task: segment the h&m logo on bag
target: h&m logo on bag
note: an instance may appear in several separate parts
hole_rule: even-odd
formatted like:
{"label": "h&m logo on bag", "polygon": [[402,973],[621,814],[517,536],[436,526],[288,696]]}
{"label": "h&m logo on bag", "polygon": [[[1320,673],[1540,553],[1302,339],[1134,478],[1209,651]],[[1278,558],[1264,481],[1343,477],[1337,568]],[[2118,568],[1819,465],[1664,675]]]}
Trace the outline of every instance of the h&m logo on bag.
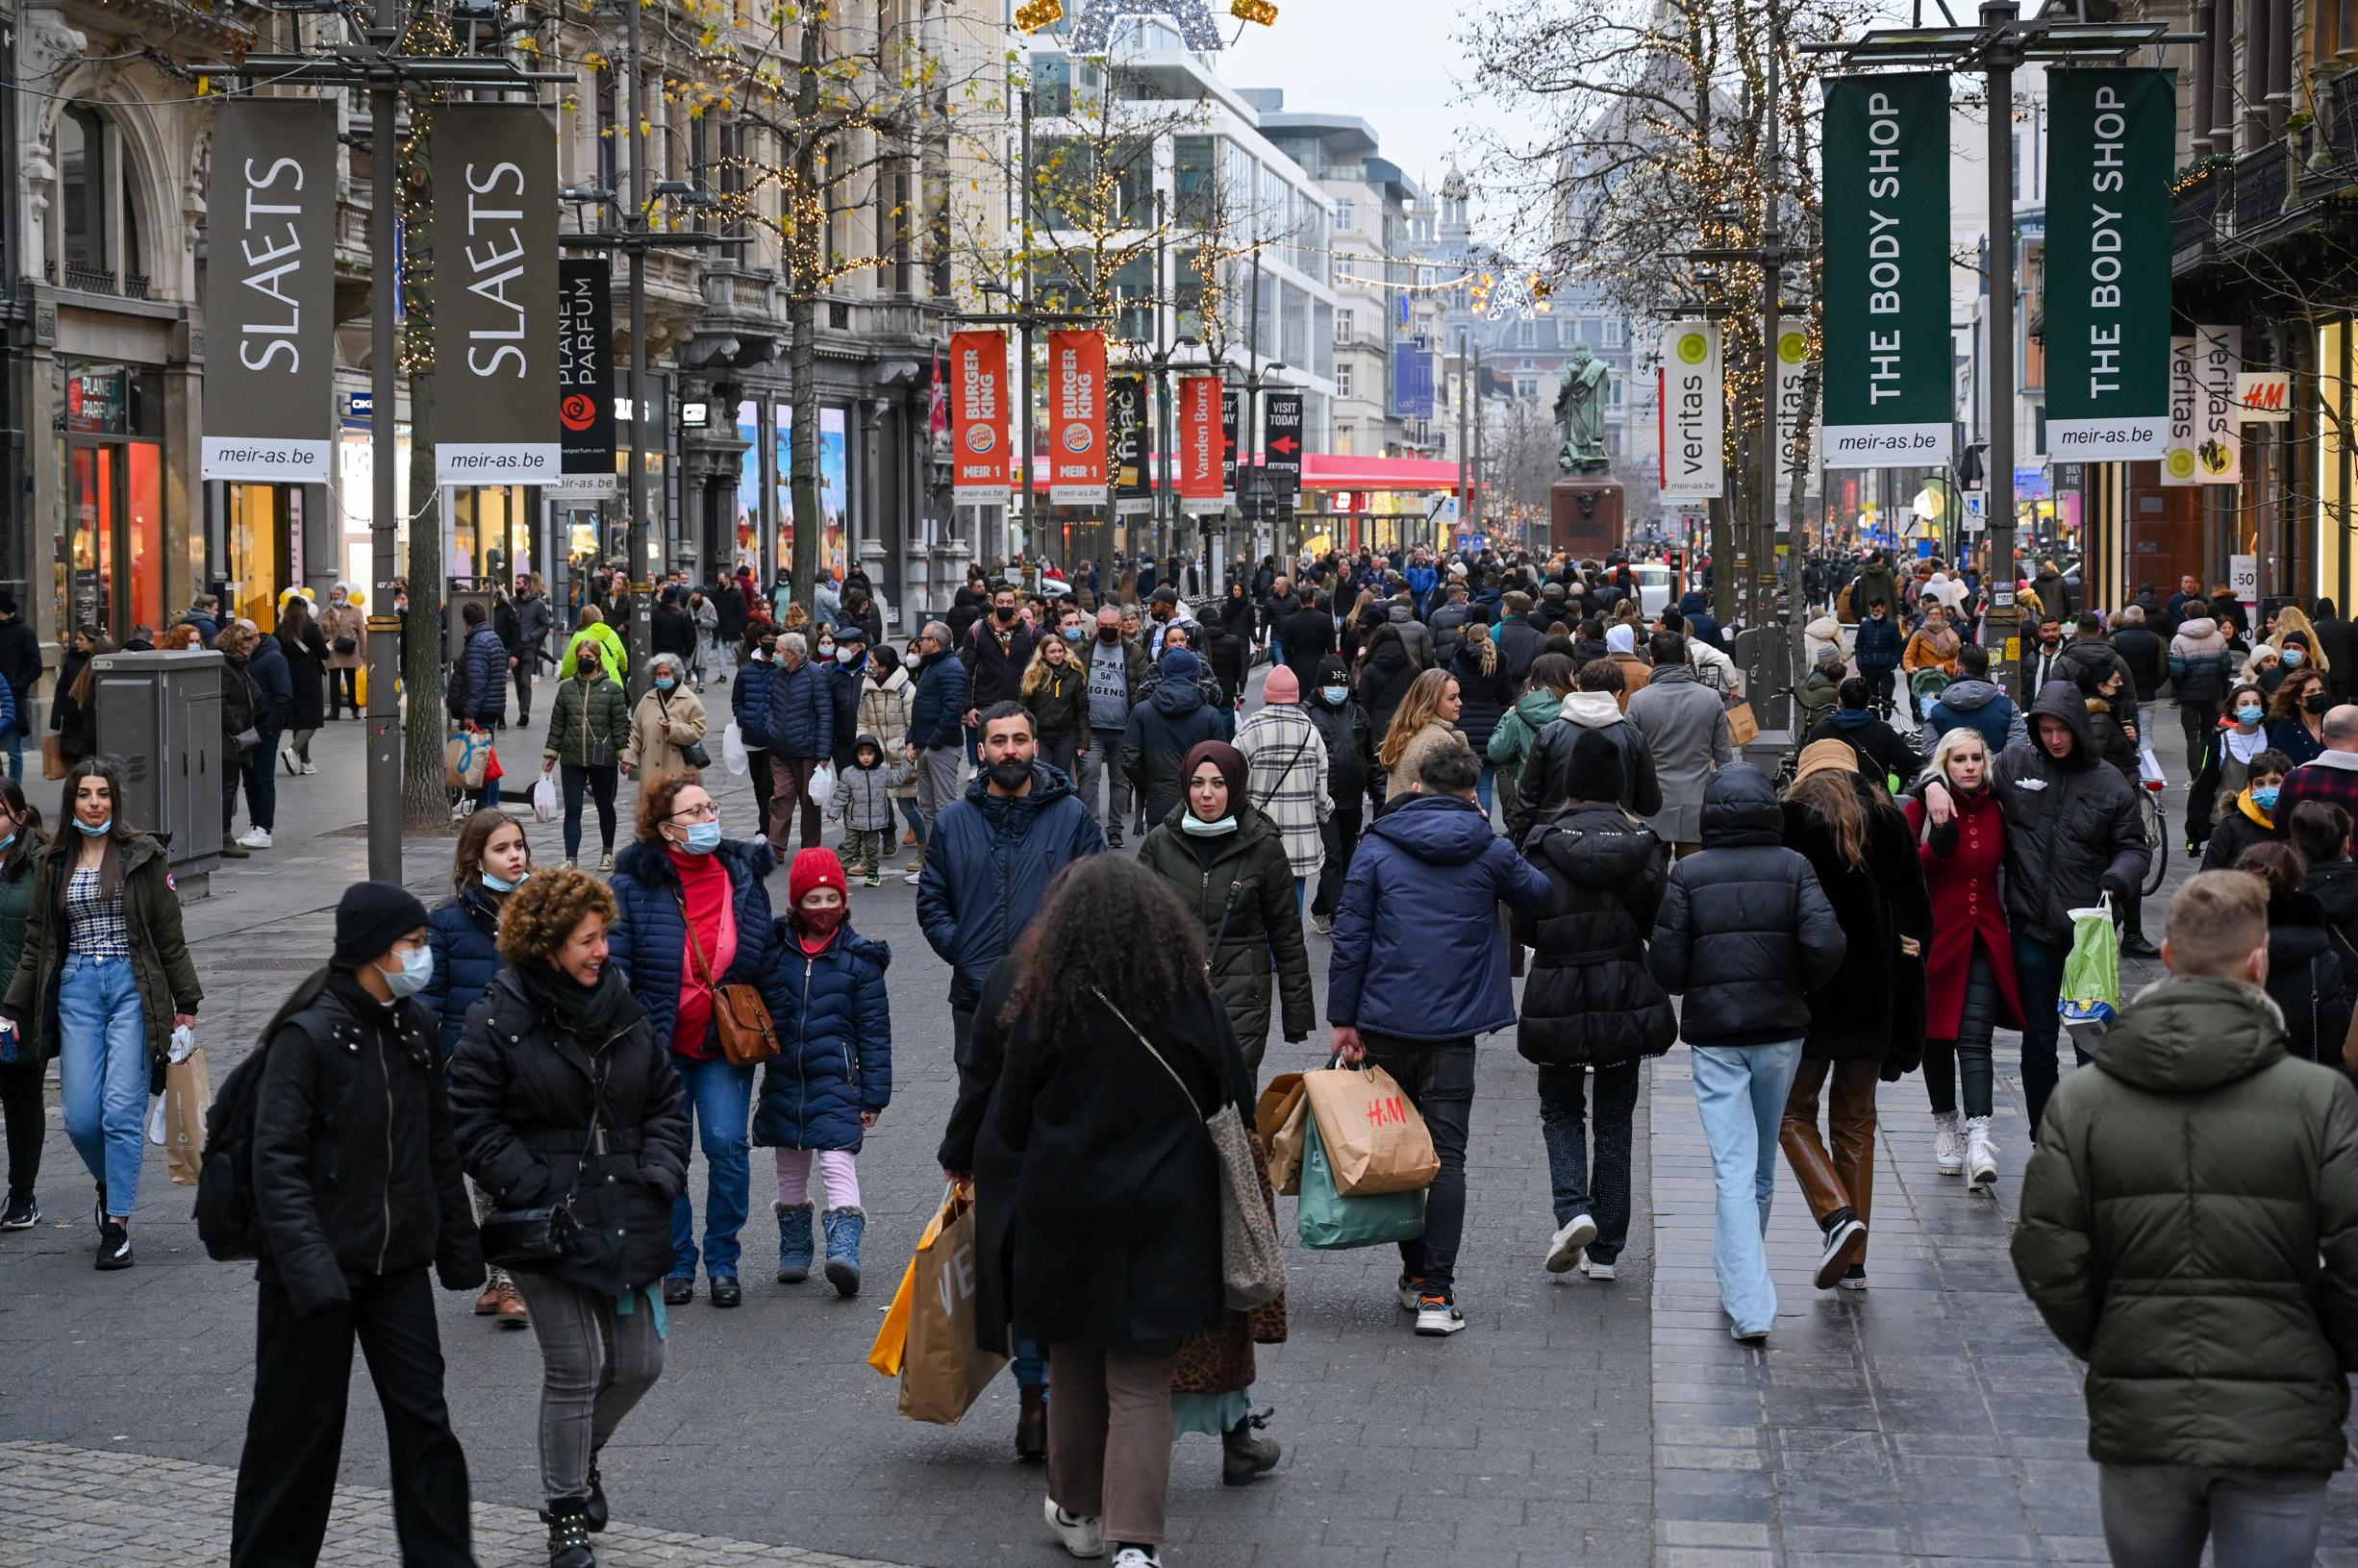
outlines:
{"label": "h&m logo on bag", "polygon": [[1409,1121],[1409,1111],[1403,1095],[1395,1095],[1371,1098],[1367,1104],[1365,1114],[1372,1126],[1407,1126]]}

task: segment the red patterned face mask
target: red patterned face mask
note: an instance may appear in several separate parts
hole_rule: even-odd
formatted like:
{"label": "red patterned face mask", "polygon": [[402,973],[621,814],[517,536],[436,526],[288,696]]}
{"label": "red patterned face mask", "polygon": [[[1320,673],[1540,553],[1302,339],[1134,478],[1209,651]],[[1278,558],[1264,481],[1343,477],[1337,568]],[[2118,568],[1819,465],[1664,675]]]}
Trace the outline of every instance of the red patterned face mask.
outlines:
{"label": "red patterned face mask", "polygon": [[799,911],[800,923],[811,935],[821,937],[832,935],[842,923],[847,913],[847,906],[839,904],[832,907],[822,908],[803,907]]}

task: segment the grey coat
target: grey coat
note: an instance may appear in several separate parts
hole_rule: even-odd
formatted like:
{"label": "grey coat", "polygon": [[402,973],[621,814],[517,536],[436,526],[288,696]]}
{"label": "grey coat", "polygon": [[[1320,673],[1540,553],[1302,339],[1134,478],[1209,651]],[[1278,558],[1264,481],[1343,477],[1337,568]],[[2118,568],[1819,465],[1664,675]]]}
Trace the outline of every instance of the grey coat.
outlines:
{"label": "grey coat", "polygon": [[1645,687],[1629,695],[1627,714],[1653,759],[1664,804],[1661,811],[1646,820],[1658,836],[1672,844],[1700,841],[1704,789],[1713,772],[1734,759],[1731,735],[1719,693],[1700,684],[1691,666],[1665,666],[1654,670]]}

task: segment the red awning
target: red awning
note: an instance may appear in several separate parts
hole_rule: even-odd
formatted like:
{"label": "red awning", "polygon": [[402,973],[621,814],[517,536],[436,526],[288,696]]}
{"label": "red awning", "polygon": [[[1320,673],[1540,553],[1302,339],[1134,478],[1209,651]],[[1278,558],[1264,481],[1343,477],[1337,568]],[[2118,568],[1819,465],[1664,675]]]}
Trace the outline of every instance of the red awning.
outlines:
{"label": "red awning", "polygon": [[[1335,491],[1456,492],[1460,482],[1460,467],[1455,462],[1427,459],[1313,453],[1304,454],[1303,488]],[[1034,490],[1044,493],[1050,485],[1044,462],[1034,471]],[[1246,454],[1246,462],[1259,461],[1258,455]]]}

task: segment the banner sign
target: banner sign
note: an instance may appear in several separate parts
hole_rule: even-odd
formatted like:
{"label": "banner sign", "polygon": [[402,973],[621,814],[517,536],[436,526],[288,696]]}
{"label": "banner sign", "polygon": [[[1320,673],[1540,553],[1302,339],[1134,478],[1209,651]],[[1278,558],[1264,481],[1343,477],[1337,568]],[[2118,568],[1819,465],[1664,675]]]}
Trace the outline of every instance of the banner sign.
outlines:
{"label": "banner sign", "polygon": [[1952,338],[1950,325],[1949,76],[1939,72],[1841,77],[1828,83],[1824,114],[1822,259],[1824,299],[1821,461],[1829,468],[1941,464],[1949,461],[1953,410]]}
{"label": "banner sign", "polygon": [[1147,426],[1145,379],[1141,375],[1120,375],[1110,378],[1107,390],[1108,448],[1111,461],[1115,511],[1118,516],[1151,513],[1154,508],[1149,473],[1149,434]]}
{"label": "banner sign", "polygon": [[567,496],[611,496],[617,492],[611,261],[603,257],[560,260],[558,386],[562,485]]}
{"label": "banner sign", "polygon": [[1223,455],[1221,469],[1223,496],[1227,506],[1234,507],[1238,504],[1238,455],[1240,451],[1241,407],[1241,392],[1229,388],[1222,393],[1221,425]]}
{"label": "banner sign", "polygon": [[212,348],[207,366],[206,432],[200,443],[203,479],[323,484],[332,478],[337,123],[335,104],[324,100],[239,98],[217,103],[207,195],[209,257],[205,306]]}
{"label": "banner sign", "polygon": [[2237,384],[2242,365],[2243,329],[2239,326],[2196,325],[2195,374],[2200,393],[2197,455],[2202,483],[2232,485],[2242,481],[2242,413],[2237,401]]}
{"label": "banner sign", "polygon": [[953,442],[953,505],[1006,507],[1012,484],[1006,394],[1007,350],[1004,335],[993,330],[952,333],[950,356],[950,414]]}
{"label": "banner sign", "polygon": [[1051,330],[1048,342],[1049,500],[1052,505],[1099,507],[1105,503],[1108,478],[1104,394],[1106,353],[1104,335],[1094,331]]}
{"label": "banner sign", "polygon": [[1221,485],[1225,449],[1220,420],[1220,378],[1211,375],[1187,375],[1178,380],[1178,410],[1177,488],[1183,513],[1214,515],[1225,510],[1227,503]]}
{"label": "banner sign", "polygon": [[2290,372],[2282,370],[2238,372],[2234,379],[2234,410],[2244,423],[2285,423],[2290,421],[2292,400]]}
{"label": "banner sign", "polygon": [[2195,371],[2196,340],[2193,336],[2173,336],[2170,340],[2170,374],[2168,445],[2160,463],[2160,484],[2167,488],[2199,485],[2202,396]]}
{"label": "banner sign", "polygon": [[437,412],[436,482],[448,485],[546,484],[561,477],[557,365],[559,353],[558,192],[555,123],[550,113],[530,105],[453,104],[434,110],[433,168],[438,343]]}
{"label": "banner sign", "polygon": [[[1779,322],[1774,360],[1774,402],[1778,449],[1776,494],[1771,503],[1772,510],[1790,497],[1796,465],[1807,466],[1813,444],[1803,440],[1804,396],[1810,354],[1810,320],[1805,317],[1782,317]],[[1793,522],[1790,511],[1778,515],[1777,530],[1789,532]]]}
{"label": "banner sign", "polygon": [[1667,500],[1709,500],[1723,495],[1723,379],[1718,324],[1705,319],[1668,322],[1662,344],[1665,384],[1662,401],[1662,496]]}
{"label": "banner sign", "polygon": [[2049,454],[2058,460],[2113,460],[2166,458],[2170,442],[2170,183],[2174,122],[2174,73],[2156,69],[2072,69],[2050,74],[2044,323]]}
{"label": "banner sign", "polygon": [[1303,466],[1304,398],[1296,391],[1272,391],[1267,394],[1264,434],[1265,463],[1273,505],[1284,510],[1295,507],[1298,498]]}

